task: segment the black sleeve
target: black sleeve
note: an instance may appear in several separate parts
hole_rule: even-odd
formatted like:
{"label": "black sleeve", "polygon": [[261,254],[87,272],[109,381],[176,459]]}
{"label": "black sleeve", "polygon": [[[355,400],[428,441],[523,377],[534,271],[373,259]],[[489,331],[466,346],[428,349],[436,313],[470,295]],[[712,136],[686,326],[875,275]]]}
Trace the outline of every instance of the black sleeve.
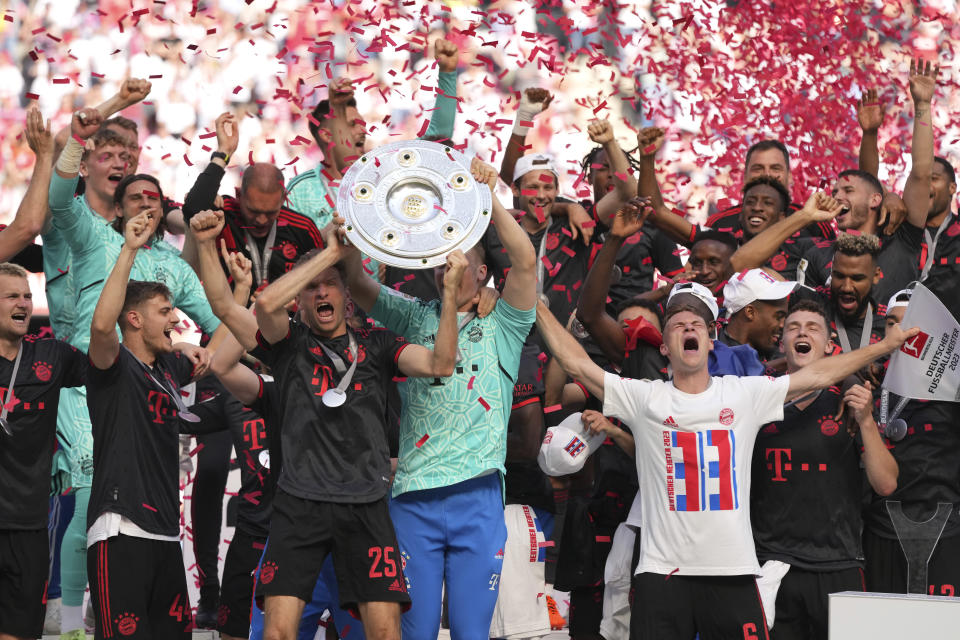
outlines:
{"label": "black sleeve", "polygon": [[189,407],[189,411],[199,418],[199,422],[189,422],[185,420],[180,420],[179,429],[181,433],[193,435],[205,435],[229,430],[230,424],[224,420],[225,410],[224,411],[225,398],[223,393],[218,393],[217,396],[204,402],[198,402]]}
{"label": "black sleeve", "polygon": [[654,266],[666,277],[671,277],[682,271],[684,266],[679,256],[679,252],[677,246],[667,234],[650,226],[649,229],[646,224],[644,232],[652,236],[651,256]]}
{"label": "black sleeve", "polygon": [[185,198],[182,208],[185,221],[189,223],[190,219],[197,213],[204,210],[213,208],[220,187],[220,183],[226,170],[212,161],[199,176]]}
{"label": "black sleeve", "polygon": [[86,385],[88,374],[90,367],[88,356],[65,342],[57,340],[61,363],[60,369],[61,373],[60,387],[76,387]]}
{"label": "black sleeve", "polygon": [[896,240],[902,243],[906,250],[919,256],[921,252],[924,232],[922,228],[915,226],[908,221],[904,221],[900,226],[895,233]]}
{"label": "black sleeve", "polygon": [[266,341],[259,329],[256,334],[256,340],[258,344],[258,348],[253,352],[258,359],[271,368],[282,362],[291,350],[295,340],[303,330],[303,325],[290,320],[288,324],[288,335],[273,345]]}
{"label": "black sleeve", "polygon": [[43,273],[43,258],[42,245],[33,243],[23,249],[9,261],[20,266],[30,272],[37,273]]}
{"label": "black sleeve", "polygon": [[178,386],[181,388],[190,383],[192,379],[194,370],[194,365],[189,358],[178,352],[174,352],[171,364],[171,373],[176,381]]}

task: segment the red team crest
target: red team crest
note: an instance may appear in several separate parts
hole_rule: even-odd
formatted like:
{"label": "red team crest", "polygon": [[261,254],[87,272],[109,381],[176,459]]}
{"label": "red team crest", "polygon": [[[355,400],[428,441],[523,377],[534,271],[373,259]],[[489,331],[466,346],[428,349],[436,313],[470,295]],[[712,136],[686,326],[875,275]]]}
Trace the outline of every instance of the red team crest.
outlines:
{"label": "red team crest", "polygon": [[723,426],[728,426],[733,423],[734,417],[734,412],[730,408],[725,408],[720,411],[719,417],[719,421]]}
{"label": "red team crest", "polygon": [[276,564],[272,562],[267,562],[262,567],[260,577],[261,583],[266,585],[273,581],[276,572],[278,568]]}
{"label": "red team crest", "polygon": [[929,334],[922,332],[904,342],[900,349],[904,353],[910,356],[918,359],[922,357],[923,351],[929,339]]}
{"label": "red team crest", "polygon": [[45,382],[50,380],[52,372],[50,365],[45,362],[39,361],[33,364],[33,370],[36,376],[40,381]]}
{"label": "red team crest", "polygon": [[115,621],[119,633],[124,636],[130,636],[136,633],[137,627],[138,617],[131,613],[124,613],[119,615]]}
{"label": "red team crest", "polygon": [[295,245],[288,242],[284,242],[282,246],[282,254],[286,260],[293,260],[297,255],[297,249]]}
{"label": "red team crest", "polygon": [[835,436],[839,431],[839,424],[828,416],[821,419],[820,424],[820,429],[823,435],[828,436]]}

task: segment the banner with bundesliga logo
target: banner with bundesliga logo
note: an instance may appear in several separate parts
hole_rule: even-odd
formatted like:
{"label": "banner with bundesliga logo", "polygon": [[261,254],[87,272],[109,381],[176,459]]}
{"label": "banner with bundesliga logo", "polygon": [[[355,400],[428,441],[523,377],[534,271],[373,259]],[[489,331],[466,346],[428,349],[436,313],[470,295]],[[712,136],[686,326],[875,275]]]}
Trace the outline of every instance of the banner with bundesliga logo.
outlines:
{"label": "banner with bundesliga logo", "polygon": [[905,329],[915,327],[920,328],[920,333],[906,342],[892,355],[882,387],[892,393],[909,398],[946,401],[960,401],[960,326],[949,311],[936,296],[921,284],[916,284],[901,325]]}

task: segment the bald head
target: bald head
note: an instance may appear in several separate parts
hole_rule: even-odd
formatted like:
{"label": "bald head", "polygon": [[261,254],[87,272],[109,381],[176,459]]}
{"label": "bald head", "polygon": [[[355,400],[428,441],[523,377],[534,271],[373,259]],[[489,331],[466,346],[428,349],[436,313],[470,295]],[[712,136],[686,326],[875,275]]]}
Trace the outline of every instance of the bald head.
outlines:
{"label": "bald head", "polygon": [[254,163],[245,170],[242,176],[241,185],[241,191],[246,192],[251,189],[255,189],[265,194],[274,194],[284,189],[284,178],[280,169],[274,165],[269,163]]}
{"label": "bald head", "polygon": [[268,163],[254,163],[243,173],[239,197],[241,215],[247,232],[258,238],[266,238],[275,224],[286,195],[282,172],[275,166]]}

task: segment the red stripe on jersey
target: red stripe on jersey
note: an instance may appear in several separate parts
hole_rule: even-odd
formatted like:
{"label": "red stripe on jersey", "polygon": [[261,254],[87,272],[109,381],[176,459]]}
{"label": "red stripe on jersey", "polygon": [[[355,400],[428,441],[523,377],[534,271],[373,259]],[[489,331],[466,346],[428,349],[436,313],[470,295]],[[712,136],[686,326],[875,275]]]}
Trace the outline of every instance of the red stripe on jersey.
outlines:
{"label": "red stripe on jersey", "polygon": [[515,403],[512,405],[512,409],[515,409],[532,404],[540,401],[539,397],[530,397]]}

